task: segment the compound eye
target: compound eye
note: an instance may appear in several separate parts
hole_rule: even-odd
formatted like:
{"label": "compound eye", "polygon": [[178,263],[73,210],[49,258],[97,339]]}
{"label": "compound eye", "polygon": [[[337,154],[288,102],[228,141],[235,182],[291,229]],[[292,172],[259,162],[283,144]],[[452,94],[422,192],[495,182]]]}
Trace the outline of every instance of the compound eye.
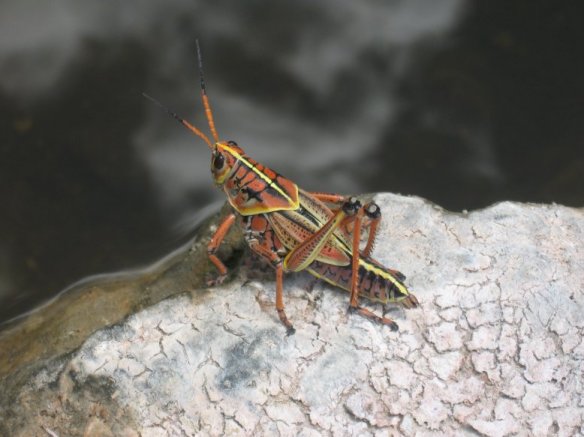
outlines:
{"label": "compound eye", "polygon": [[214,155],[212,164],[213,164],[214,169],[219,170],[221,170],[223,167],[225,163],[225,159],[223,155],[220,153],[218,153]]}
{"label": "compound eye", "polygon": [[238,146],[238,145],[235,141],[229,140],[227,143],[231,146]]}

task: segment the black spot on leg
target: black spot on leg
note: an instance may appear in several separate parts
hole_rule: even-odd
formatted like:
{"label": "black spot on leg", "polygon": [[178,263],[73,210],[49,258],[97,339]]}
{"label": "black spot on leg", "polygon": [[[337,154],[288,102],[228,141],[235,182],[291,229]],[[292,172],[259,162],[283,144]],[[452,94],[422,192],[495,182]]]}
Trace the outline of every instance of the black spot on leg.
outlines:
{"label": "black spot on leg", "polygon": [[361,205],[360,201],[356,198],[355,197],[351,197],[350,199],[343,204],[342,208],[345,213],[350,216],[355,215],[361,206]]}
{"label": "black spot on leg", "polygon": [[366,206],[365,211],[366,215],[370,218],[372,219],[376,219],[380,217],[381,215],[381,211],[379,207],[376,203],[371,202]]}

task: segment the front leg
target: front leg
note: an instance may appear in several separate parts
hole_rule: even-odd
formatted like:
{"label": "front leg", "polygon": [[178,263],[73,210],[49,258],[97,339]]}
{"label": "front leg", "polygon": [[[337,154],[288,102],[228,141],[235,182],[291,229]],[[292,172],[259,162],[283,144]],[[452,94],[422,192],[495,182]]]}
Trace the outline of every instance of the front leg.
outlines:
{"label": "front leg", "polygon": [[209,258],[216,267],[219,272],[219,276],[216,278],[206,282],[210,286],[222,283],[227,275],[227,269],[224,264],[215,254],[222,241],[234,222],[236,218],[235,214],[230,213],[220,224],[208,244],[207,249]]}

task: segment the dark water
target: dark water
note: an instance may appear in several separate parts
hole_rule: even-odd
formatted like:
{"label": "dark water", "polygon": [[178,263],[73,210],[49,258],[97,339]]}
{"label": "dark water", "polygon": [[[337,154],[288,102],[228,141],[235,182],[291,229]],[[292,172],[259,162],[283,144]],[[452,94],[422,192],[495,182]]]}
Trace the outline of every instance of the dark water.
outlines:
{"label": "dark water", "polygon": [[237,140],[252,156],[312,190],[347,192],[390,191],[423,196],[451,210],[480,208],[503,199],[584,205],[584,9],[578,2],[425,0],[407,1],[240,2],[236,1],[96,2],[91,5],[72,0],[32,4],[11,0],[0,3],[0,321],[26,311],[75,281],[92,274],[136,267],[157,259],[188,238],[196,221],[221,197],[210,181],[208,148],[141,97],[142,90],[152,94],[202,128],[206,127],[198,98],[195,38],[201,39],[209,92],[221,138]]}

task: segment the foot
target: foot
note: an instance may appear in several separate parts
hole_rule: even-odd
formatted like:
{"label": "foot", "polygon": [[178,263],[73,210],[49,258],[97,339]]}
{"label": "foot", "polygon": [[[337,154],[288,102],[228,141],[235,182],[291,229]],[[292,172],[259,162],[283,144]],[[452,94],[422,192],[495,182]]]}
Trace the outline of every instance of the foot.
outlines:
{"label": "foot", "polygon": [[214,277],[208,277],[206,281],[207,286],[210,287],[221,285],[225,280],[227,276],[228,275],[219,275],[219,276],[212,278]]}
{"label": "foot", "polygon": [[379,316],[375,314],[369,310],[365,308],[357,306],[358,307],[353,307],[349,306],[348,312],[355,312],[362,316],[367,318],[371,320],[389,327],[393,331],[398,331],[399,327],[397,323],[390,319],[385,317]]}
{"label": "foot", "polygon": [[295,330],[293,326],[286,316],[284,309],[277,309],[278,315],[280,320],[287,330],[287,335],[289,336],[295,333]]}

